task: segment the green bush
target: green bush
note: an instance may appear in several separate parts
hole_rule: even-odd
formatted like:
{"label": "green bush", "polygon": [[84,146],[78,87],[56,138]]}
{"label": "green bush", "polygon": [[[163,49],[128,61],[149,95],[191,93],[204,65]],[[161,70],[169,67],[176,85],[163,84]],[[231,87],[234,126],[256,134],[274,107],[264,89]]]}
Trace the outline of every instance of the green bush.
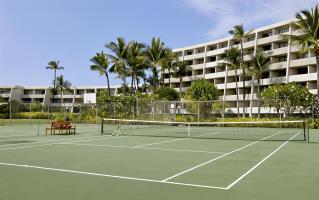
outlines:
{"label": "green bush", "polygon": [[154,100],[155,99],[162,100],[175,101],[180,99],[179,97],[179,93],[174,89],[167,87],[159,87],[155,92],[153,95]]}

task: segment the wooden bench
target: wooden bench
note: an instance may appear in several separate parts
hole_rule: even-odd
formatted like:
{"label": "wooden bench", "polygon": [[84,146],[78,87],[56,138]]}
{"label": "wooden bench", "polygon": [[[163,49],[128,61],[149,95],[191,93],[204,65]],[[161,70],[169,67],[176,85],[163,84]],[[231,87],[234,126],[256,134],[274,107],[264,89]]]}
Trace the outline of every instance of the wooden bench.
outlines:
{"label": "wooden bench", "polygon": [[74,134],[75,136],[76,130],[76,125],[72,126],[71,122],[61,121],[63,122],[52,122],[50,127],[46,127],[46,134],[47,136],[49,130],[50,132],[51,135],[60,134]]}

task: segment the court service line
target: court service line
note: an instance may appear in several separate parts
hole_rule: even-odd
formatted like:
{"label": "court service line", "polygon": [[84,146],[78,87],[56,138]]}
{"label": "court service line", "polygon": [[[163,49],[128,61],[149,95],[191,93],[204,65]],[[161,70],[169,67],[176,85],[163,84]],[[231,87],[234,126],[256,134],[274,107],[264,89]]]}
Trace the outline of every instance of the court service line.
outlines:
{"label": "court service line", "polygon": [[0,147],[11,146],[25,144],[33,144],[47,142],[54,142],[61,141],[76,140],[86,139],[90,138],[105,137],[111,137],[109,136],[91,136],[89,137],[75,138],[65,139],[49,140],[38,141],[30,142],[25,142],[16,144],[12,144],[0,145]]}
{"label": "court service line", "polygon": [[188,169],[176,174],[162,180],[163,181],[167,181],[177,177],[181,175],[189,172],[193,170],[208,164],[213,162],[217,160],[232,154],[248,147],[260,142],[276,135],[282,132],[278,132],[276,133],[266,137],[261,140],[253,142],[229,152],[217,157],[200,164]]}
{"label": "court service line", "polygon": [[8,138],[15,137],[28,136],[32,136],[37,137],[37,135],[29,134],[23,134],[19,135],[0,135],[0,138]]}
{"label": "court service line", "polygon": [[[190,139],[192,137],[185,137],[187,138],[182,138],[171,140],[167,140],[159,142],[151,143],[140,145],[134,146],[134,148],[138,148],[148,146],[159,144],[168,143],[178,141]],[[219,132],[213,132],[215,133],[205,134],[199,135],[193,138],[198,138],[202,136],[217,134]]]}
{"label": "court service line", "polygon": [[192,184],[176,182],[168,182],[170,181],[165,182],[158,180],[151,179],[137,178],[133,177],[121,176],[107,174],[95,173],[82,171],[63,169],[55,168],[45,167],[30,165],[26,165],[10,163],[4,163],[0,162],[0,165],[4,166],[19,167],[26,168],[30,168],[44,170],[52,171],[63,172],[78,174],[96,176],[105,177],[121,179],[130,180],[140,181],[147,182],[151,182],[165,184],[169,184],[185,186],[196,187],[202,188],[217,189],[226,190],[228,189],[224,187],[210,186],[204,185]]}
{"label": "court service line", "polygon": [[155,150],[168,151],[184,152],[199,153],[217,154],[223,154],[226,152],[221,152],[203,151],[195,150],[183,149],[179,149],[165,148],[161,148],[143,147],[135,147],[127,146],[111,145],[107,145],[89,144],[74,143],[70,142],[63,142],[61,143],[55,143],[58,144],[63,144],[74,145],[85,146],[102,147],[119,148],[137,149]]}
{"label": "court service line", "polygon": [[251,168],[245,173],[234,181],[229,185],[225,188],[229,189],[231,188],[240,181],[248,175],[253,171],[265,161],[273,155],[282,148],[286,145],[287,145],[289,141],[290,141],[299,134],[301,133],[299,132],[293,136],[287,141],[282,144],[268,155],[264,158]]}
{"label": "court service line", "polygon": [[[57,144],[59,143],[50,143],[48,144],[39,145],[35,145],[21,146],[15,147],[3,148],[5,149],[0,148],[0,151],[5,150],[11,150],[18,149],[29,148],[33,147],[46,146]],[[73,141],[77,139],[72,138],[74,139],[69,139],[53,140],[50,141],[68,141],[72,140]],[[105,140],[108,139],[114,139],[111,137],[102,138]],[[31,142],[29,143],[19,143],[22,144],[28,144],[33,143]],[[36,143],[40,143],[40,141],[39,142],[35,142],[32,144]],[[4,146],[6,145],[0,145],[0,147]],[[44,142],[43,140],[42,142]]]}

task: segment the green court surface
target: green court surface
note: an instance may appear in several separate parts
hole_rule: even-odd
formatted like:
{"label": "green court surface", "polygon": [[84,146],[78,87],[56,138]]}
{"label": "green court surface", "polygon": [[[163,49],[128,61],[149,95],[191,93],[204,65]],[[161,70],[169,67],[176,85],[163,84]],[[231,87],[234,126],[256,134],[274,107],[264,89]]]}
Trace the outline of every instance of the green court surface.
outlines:
{"label": "green court surface", "polygon": [[[233,132],[244,132],[249,135],[243,139],[227,137],[205,138],[169,137],[169,135],[153,137],[143,136],[129,136],[125,135],[115,136],[108,134],[101,135],[100,125],[77,125],[77,135],[44,135],[44,124],[16,126],[0,126],[0,199],[7,200],[21,199],[26,200],[75,199],[79,200],[90,199],[130,199],[147,200],[172,199],[176,200],[217,199],[267,200],[272,199],[290,200],[305,199],[310,200],[319,198],[319,132],[311,130],[310,134],[311,138],[310,143],[303,141],[303,130],[296,128],[271,128],[229,129],[217,128],[192,130],[200,135],[209,133],[222,135],[227,130]],[[173,133],[175,130],[171,128],[157,130]],[[130,130],[137,135],[142,129]],[[105,131],[114,132],[114,126]]]}

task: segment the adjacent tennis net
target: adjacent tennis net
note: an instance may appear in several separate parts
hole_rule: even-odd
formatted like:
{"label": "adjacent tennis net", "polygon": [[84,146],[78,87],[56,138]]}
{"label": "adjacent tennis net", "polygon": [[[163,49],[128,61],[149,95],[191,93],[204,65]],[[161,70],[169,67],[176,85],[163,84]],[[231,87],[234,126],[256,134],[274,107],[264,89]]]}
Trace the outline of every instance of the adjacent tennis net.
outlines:
{"label": "adjacent tennis net", "polygon": [[295,140],[302,141],[306,141],[307,137],[306,124],[304,121],[274,121],[252,122],[175,122],[153,121],[134,120],[112,119],[103,119],[101,126],[101,134],[115,135],[136,136],[164,137],[187,138],[203,138],[218,139],[241,140],[251,140],[256,141],[260,140],[279,141]]}

